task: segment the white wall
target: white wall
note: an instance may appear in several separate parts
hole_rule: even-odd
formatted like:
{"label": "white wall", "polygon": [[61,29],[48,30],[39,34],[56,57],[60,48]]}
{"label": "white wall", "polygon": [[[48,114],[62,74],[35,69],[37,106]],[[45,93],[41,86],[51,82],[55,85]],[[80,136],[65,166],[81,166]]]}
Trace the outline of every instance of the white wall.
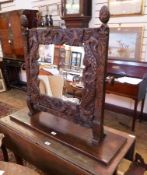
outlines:
{"label": "white wall", "polygon": [[[141,26],[145,27],[144,28],[144,30],[142,44],[142,53],[141,55],[142,61],[147,61],[147,0],[144,0],[144,13],[145,14],[136,16],[116,17],[111,17],[109,22],[109,26],[115,27],[119,27],[121,23],[122,28],[123,27],[128,26],[132,27]],[[0,7],[2,7],[1,12],[6,11],[17,9],[31,8],[36,9],[42,9],[39,7],[49,4],[54,4],[56,3],[60,5],[61,4],[61,0],[26,0],[22,2],[23,1],[18,0],[14,0],[14,1],[10,3],[4,4]],[[100,8],[104,5],[108,5],[108,0],[92,0],[92,18],[89,24],[89,27],[97,27],[100,25],[99,16],[99,12]],[[109,93],[106,97],[106,102],[108,102],[117,105],[129,108],[133,108],[133,100],[126,98],[117,96],[110,94]],[[54,15],[53,18],[54,21],[59,21],[60,19],[59,15]],[[146,112],[147,114],[147,96],[146,99],[144,108],[144,112]]]}
{"label": "white wall", "polygon": [[[147,61],[147,0],[144,0],[144,14],[142,15],[135,16],[117,17],[111,17],[109,23],[108,23],[110,27],[119,27],[121,23],[122,28],[123,27],[132,27],[143,26],[144,28],[142,43],[142,53],[141,55],[142,61]],[[111,104],[115,104],[115,105],[132,109],[134,108],[134,100],[127,98],[111,94],[107,94],[106,97],[106,102]],[[89,27],[96,27],[100,25],[100,24],[99,18],[98,20],[100,8],[104,5],[108,5],[108,0],[93,0],[92,3],[93,10],[92,13],[92,18],[89,24]],[[147,113],[147,94],[144,106],[144,112]],[[140,110],[140,104],[138,107],[138,110]],[[129,8],[131,8],[130,6]]]}
{"label": "white wall", "polygon": [[[111,17],[109,22],[109,26],[115,27],[119,27],[121,23],[122,28],[123,27],[128,26],[132,27],[139,26],[143,26],[144,28],[143,38],[142,43],[142,51],[141,57],[142,61],[147,61],[147,0],[144,0],[144,14],[142,15],[135,16],[117,17]],[[50,5],[53,4],[57,3],[59,5],[61,4],[61,0],[26,0],[22,2],[23,1],[17,0],[12,1],[14,2],[3,4],[1,6],[1,12],[17,9],[40,9],[44,6],[50,4]],[[89,24],[89,27],[96,27],[100,25],[99,16],[99,12],[100,8],[104,5],[108,5],[108,0],[92,0],[92,18]],[[61,20],[59,15],[53,15],[53,19],[56,23],[57,20],[58,22]]]}
{"label": "white wall", "polygon": [[[141,60],[143,61],[147,61],[147,56],[146,52],[147,48],[147,0],[144,0],[144,14],[142,15],[135,16],[117,17],[111,17],[109,22],[109,26],[112,27],[119,27],[121,24],[121,27],[130,27],[143,26],[144,28],[142,44],[142,49]],[[108,0],[92,0],[93,6],[92,19],[89,24],[90,27],[95,27],[99,26],[100,22],[98,18],[99,14],[99,12],[100,8],[104,5],[108,5]],[[130,8],[132,7],[127,7]]]}

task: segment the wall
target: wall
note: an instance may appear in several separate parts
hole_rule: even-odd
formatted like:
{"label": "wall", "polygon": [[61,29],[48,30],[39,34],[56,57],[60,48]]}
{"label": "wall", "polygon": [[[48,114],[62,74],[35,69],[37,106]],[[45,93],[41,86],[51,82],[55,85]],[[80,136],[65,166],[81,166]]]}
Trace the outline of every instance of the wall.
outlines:
{"label": "wall", "polygon": [[[136,26],[142,26],[144,27],[144,31],[143,35],[141,57],[142,61],[147,61],[147,0],[144,0],[144,13],[145,14],[136,16],[116,17],[112,17],[109,22],[109,26],[112,27],[120,27],[120,24],[122,27],[131,26],[129,27]],[[11,10],[18,9],[31,8],[40,9],[40,6],[43,6],[48,4],[52,4],[56,3],[60,5],[61,1],[62,0],[31,0],[23,1],[23,3],[19,0],[14,0],[12,3],[4,4],[1,6],[2,8],[1,12]],[[89,24],[89,27],[98,27],[100,24],[99,18],[98,17],[100,8],[104,5],[108,5],[108,0],[92,0],[92,9],[93,7],[92,14],[92,18]],[[121,97],[114,95],[110,94],[106,96],[106,102],[107,102],[124,107],[131,108],[133,108],[133,100],[127,98]],[[59,24],[62,25],[62,21],[60,24],[60,20],[59,13],[58,13],[52,17],[54,21],[59,21]],[[147,96],[146,99],[145,104],[146,110],[144,107],[144,112],[147,113]]]}
{"label": "wall", "polygon": [[[120,23],[122,27],[130,27],[143,26],[144,28],[143,36],[142,41],[142,51],[141,57],[142,61],[147,61],[147,0],[144,0],[144,14],[142,15],[135,16],[117,17],[111,17],[109,22],[109,26],[112,27],[120,27]],[[111,94],[107,94],[106,97],[106,102],[112,104],[118,105],[119,106],[128,108],[133,109],[134,107],[134,101],[131,99],[115,95]],[[93,0],[92,8],[93,8],[92,14],[92,18],[89,24],[89,27],[96,27],[100,25],[100,22],[98,16],[100,8],[104,5],[108,5],[108,0]],[[144,112],[147,113],[147,94],[146,97],[144,108]],[[140,110],[140,104],[138,107],[138,110]]]}
{"label": "wall", "polygon": [[[141,60],[143,61],[147,61],[147,28],[147,0],[144,0],[144,14],[142,15],[135,16],[117,17],[111,17],[109,22],[109,26],[112,27],[130,27],[143,26],[144,28],[142,42],[142,49]],[[108,0],[93,0],[93,8],[92,19],[89,24],[90,27],[95,27],[99,26],[100,22],[98,18],[99,11],[102,6],[104,5],[108,5]]]}
{"label": "wall", "polygon": [[[143,36],[142,41],[142,49],[141,60],[143,61],[147,61],[147,0],[144,0],[144,15],[133,16],[119,17],[111,17],[109,22],[109,26],[115,27],[119,27],[121,25],[122,27],[129,26],[129,27],[136,26],[143,26],[144,28]],[[52,5],[56,3],[60,6],[61,2],[61,0],[28,0],[23,2],[23,3],[19,0],[14,0],[13,2],[1,5],[1,10],[0,12],[12,10],[17,9],[22,9],[29,8],[29,9],[33,8],[43,10],[45,11],[46,10],[44,6],[49,4]],[[108,0],[92,0],[92,9],[93,7],[92,14],[92,18],[89,24],[89,27],[96,27],[100,25],[100,22],[98,17],[100,8],[104,5],[108,5]],[[54,22],[60,24],[58,25],[62,25],[62,21],[60,19],[60,12],[55,15],[53,15],[53,18]],[[59,12],[59,9],[58,10]]]}

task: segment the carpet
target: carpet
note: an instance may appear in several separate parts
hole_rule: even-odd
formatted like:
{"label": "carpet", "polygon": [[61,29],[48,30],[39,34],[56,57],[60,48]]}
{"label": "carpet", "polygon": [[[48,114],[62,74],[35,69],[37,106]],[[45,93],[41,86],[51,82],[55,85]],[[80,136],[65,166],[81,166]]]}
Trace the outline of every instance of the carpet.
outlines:
{"label": "carpet", "polygon": [[10,105],[3,102],[0,102],[0,118],[8,115],[12,113],[17,111],[18,109]]}
{"label": "carpet", "polygon": [[[38,174],[43,175],[47,175],[49,174],[42,171],[35,166],[24,160],[23,161],[23,166],[25,166],[36,171]],[[16,160],[14,155],[12,151],[8,149],[7,150],[8,152],[9,162],[16,163]],[[0,152],[0,161],[4,161],[3,155],[1,150]]]}
{"label": "carpet", "polygon": [[[25,166],[36,171],[38,174],[43,175],[49,175],[45,173],[39,169],[35,166],[24,160],[23,161],[23,166]],[[8,152],[9,162],[16,163],[16,160],[14,155],[12,151],[8,149],[7,150]],[[0,149],[0,161],[4,161],[4,159],[2,151]]]}

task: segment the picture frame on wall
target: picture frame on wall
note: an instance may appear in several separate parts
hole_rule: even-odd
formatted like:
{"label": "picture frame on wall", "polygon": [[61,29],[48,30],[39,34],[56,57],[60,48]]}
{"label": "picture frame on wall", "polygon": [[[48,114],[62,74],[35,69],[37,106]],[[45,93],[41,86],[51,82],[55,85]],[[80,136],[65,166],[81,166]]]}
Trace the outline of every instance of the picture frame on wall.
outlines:
{"label": "picture frame on wall", "polygon": [[39,54],[39,60],[37,61],[50,64],[53,64],[54,50],[54,45],[53,44],[45,45],[40,44],[39,47],[39,52],[38,50]]}
{"label": "picture frame on wall", "polygon": [[109,44],[108,57],[110,58],[124,60],[135,61],[139,61],[141,60],[142,46],[143,28],[144,27],[111,27],[110,30]]}
{"label": "picture frame on wall", "polygon": [[40,12],[42,16],[49,15],[56,16],[60,16],[61,12],[61,4],[59,3],[51,3],[53,4],[48,4],[40,6],[39,7],[35,6],[32,8],[37,9],[40,11]]}
{"label": "picture frame on wall", "polygon": [[[143,14],[143,12],[144,0],[108,0],[109,8],[110,12],[112,17],[119,16],[135,15],[139,15]],[[130,8],[127,7],[132,7]]]}
{"label": "picture frame on wall", "polygon": [[13,2],[13,0],[0,0],[0,4],[6,3],[9,2]]}
{"label": "picture frame on wall", "polygon": [[0,0],[0,11],[1,9],[1,5],[6,3],[13,2],[13,0]]}
{"label": "picture frame on wall", "polygon": [[60,8],[62,7],[60,7],[61,5],[57,3],[52,3],[54,4],[49,4],[48,7],[48,13],[49,15],[58,16],[59,16],[61,12]]}
{"label": "picture frame on wall", "polygon": [[81,52],[77,52],[73,51],[71,53],[71,68],[75,69],[73,68],[75,68],[79,69],[81,64],[82,53]]}

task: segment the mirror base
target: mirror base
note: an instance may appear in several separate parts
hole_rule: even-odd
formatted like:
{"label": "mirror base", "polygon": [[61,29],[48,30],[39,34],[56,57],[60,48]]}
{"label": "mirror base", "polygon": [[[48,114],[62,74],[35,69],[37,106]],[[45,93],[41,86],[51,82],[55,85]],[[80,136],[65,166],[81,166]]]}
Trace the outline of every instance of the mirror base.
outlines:
{"label": "mirror base", "polygon": [[104,129],[105,135],[101,142],[97,145],[92,144],[92,133],[90,128],[88,128],[82,127],[66,120],[45,112],[36,113],[35,115],[30,118],[28,115],[28,109],[24,109],[10,116],[11,120],[25,126],[42,133],[48,137],[49,137],[67,146],[68,147],[72,148],[89,157],[93,159],[101,162],[105,164],[106,165],[110,164],[110,163],[114,157],[118,154],[121,149],[125,144],[127,140],[127,139],[122,136],[116,134]]}

